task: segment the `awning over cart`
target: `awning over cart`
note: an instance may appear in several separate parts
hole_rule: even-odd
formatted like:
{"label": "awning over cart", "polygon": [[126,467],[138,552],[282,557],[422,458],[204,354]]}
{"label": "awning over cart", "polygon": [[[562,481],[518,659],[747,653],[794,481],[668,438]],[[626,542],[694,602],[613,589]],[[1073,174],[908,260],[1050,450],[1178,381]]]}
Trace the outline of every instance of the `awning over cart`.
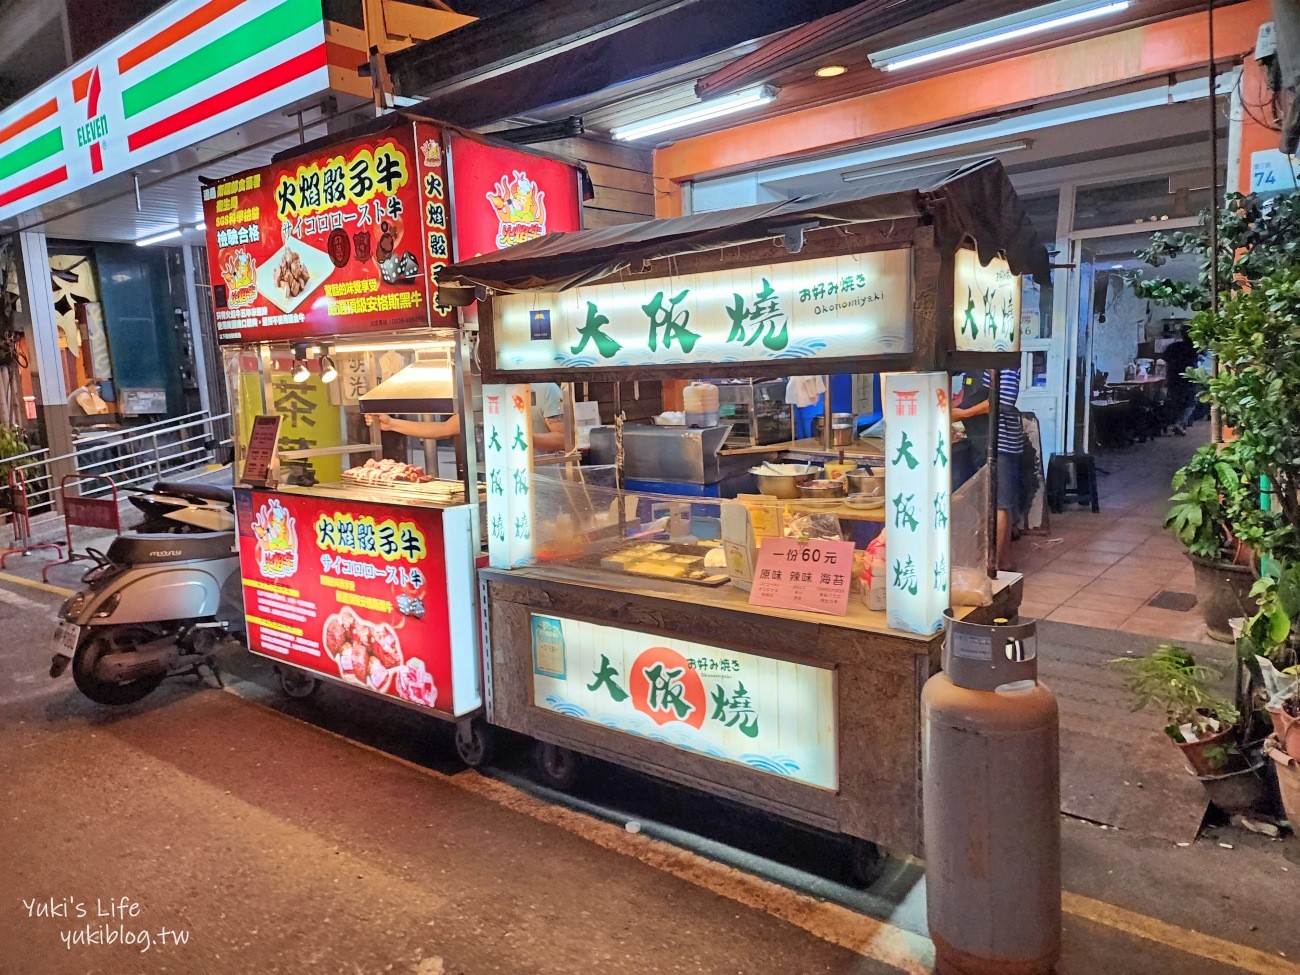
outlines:
{"label": "awning over cart", "polygon": [[1049,258],[1000,162],[989,158],[919,185],[913,179],[876,183],[874,193],[864,197],[853,191],[808,196],[782,202],[570,233],[552,233],[520,245],[448,266],[438,275],[441,283],[487,286],[496,292],[558,291],[593,282],[627,268],[657,259],[769,239],[794,230],[922,218],[932,221],[939,246],[953,250],[965,240],[972,241],[983,264],[1002,254],[1015,274],[1031,274],[1042,283],[1049,277]]}

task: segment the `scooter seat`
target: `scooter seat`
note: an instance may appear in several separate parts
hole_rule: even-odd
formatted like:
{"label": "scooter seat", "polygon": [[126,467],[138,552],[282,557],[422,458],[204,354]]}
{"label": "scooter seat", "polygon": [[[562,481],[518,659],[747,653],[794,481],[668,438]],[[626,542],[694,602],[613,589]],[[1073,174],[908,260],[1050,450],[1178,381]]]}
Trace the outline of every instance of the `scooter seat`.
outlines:
{"label": "scooter seat", "polygon": [[185,499],[191,499],[211,501],[228,504],[233,504],[233,492],[231,488],[219,485],[200,483],[158,481],[153,488],[153,493]]}
{"label": "scooter seat", "polygon": [[106,555],[113,565],[128,565],[228,558],[233,555],[235,540],[233,532],[177,533],[144,533],[119,535],[111,544]]}

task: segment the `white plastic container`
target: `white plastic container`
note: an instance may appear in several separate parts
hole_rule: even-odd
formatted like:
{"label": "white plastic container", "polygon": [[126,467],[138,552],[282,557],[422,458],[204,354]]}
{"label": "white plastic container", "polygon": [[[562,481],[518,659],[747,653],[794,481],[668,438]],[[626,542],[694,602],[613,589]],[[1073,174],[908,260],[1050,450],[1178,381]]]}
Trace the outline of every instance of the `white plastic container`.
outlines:
{"label": "white plastic container", "polygon": [[719,395],[716,385],[700,382],[693,382],[687,386],[683,392],[683,403],[685,412],[686,426],[694,428],[714,427],[719,423]]}

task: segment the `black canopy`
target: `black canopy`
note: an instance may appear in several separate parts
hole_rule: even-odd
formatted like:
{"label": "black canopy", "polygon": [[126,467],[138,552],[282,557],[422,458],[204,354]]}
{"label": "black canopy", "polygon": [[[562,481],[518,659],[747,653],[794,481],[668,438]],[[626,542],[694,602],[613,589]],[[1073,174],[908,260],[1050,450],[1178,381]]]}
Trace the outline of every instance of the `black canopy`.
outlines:
{"label": "black canopy", "polygon": [[1050,260],[1000,162],[989,158],[918,185],[914,179],[877,183],[871,196],[858,196],[851,190],[741,208],[569,233],[555,232],[520,245],[447,266],[438,277],[442,283],[486,286],[497,292],[558,291],[589,283],[647,261],[769,239],[795,227],[808,229],[924,217],[933,223],[938,245],[952,250],[969,238],[985,265],[1001,253],[1015,274],[1029,273],[1046,283]]}

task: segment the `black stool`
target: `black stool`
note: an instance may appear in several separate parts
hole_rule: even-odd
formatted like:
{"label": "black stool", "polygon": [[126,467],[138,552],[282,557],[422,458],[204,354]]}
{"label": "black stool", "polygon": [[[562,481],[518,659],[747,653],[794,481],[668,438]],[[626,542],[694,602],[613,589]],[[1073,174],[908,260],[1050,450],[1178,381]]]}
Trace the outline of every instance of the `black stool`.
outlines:
{"label": "black stool", "polygon": [[1096,469],[1094,459],[1090,454],[1053,455],[1049,462],[1046,483],[1047,502],[1051,513],[1062,513],[1066,501],[1074,501],[1080,504],[1090,504],[1093,513],[1099,513],[1099,500]]}

